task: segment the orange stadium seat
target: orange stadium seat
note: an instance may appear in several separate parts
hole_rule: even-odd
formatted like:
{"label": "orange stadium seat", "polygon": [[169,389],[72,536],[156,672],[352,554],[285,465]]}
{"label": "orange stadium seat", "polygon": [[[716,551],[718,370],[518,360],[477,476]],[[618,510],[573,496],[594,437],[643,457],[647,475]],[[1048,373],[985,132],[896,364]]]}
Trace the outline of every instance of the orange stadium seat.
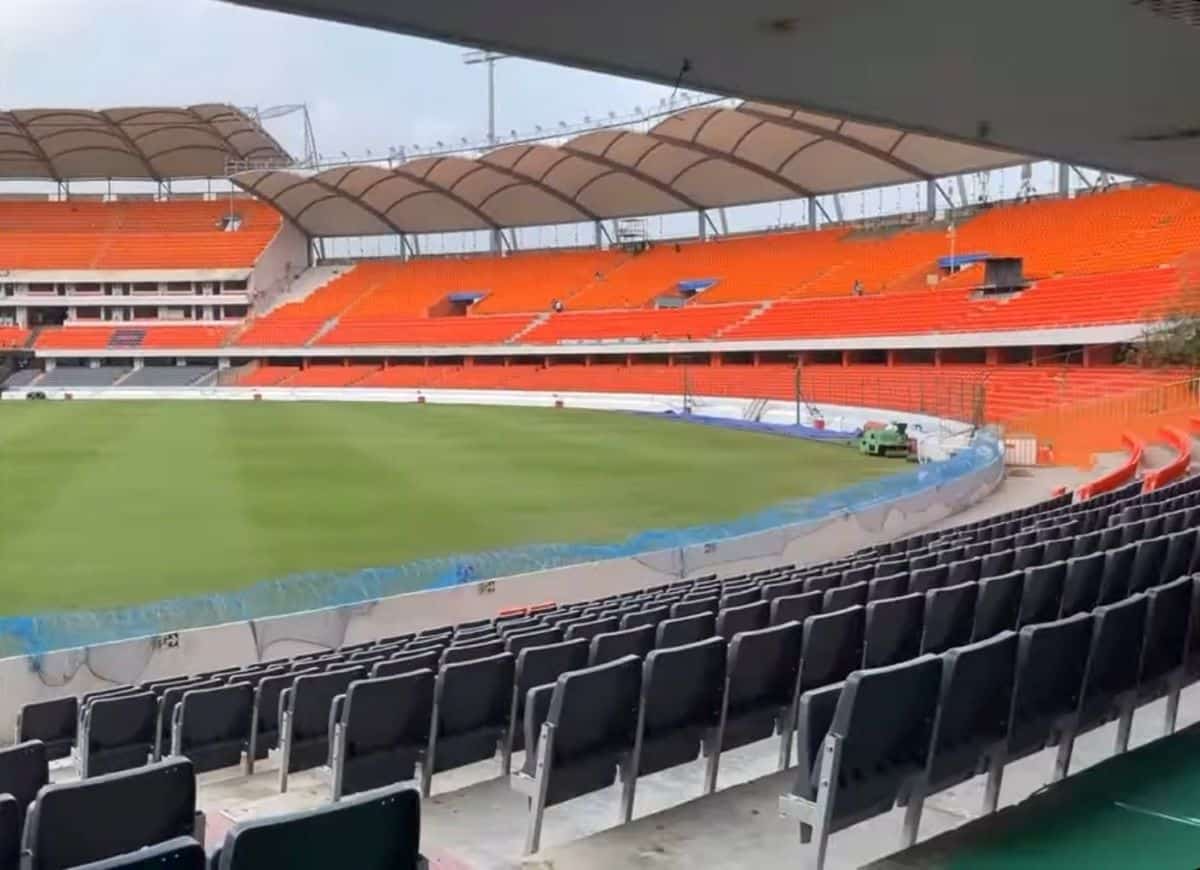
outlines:
{"label": "orange stadium seat", "polygon": [[[54,270],[123,269],[190,269],[249,268],[279,231],[281,220],[278,211],[256,200],[240,198],[230,201],[173,200],[169,201],[123,201],[73,200],[63,202],[0,200],[0,269]],[[241,219],[237,229],[225,229],[231,211]]]}
{"label": "orange stadium seat", "polygon": [[483,316],[423,318],[363,318],[341,321],[315,343],[326,346],[376,345],[413,345],[500,344],[506,342],[532,322],[529,314]]}
{"label": "orange stadium seat", "polygon": [[0,325],[0,348],[14,348],[23,347],[27,342],[30,335],[29,331],[19,327],[14,326]]}
{"label": "orange stadium seat", "polygon": [[553,315],[533,328],[520,340],[523,344],[546,344],[610,339],[655,340],[696,340],[716,337],[724,330],[744,319],[757,307],[753,304],[733,304],[720,306],[685,307],[670,309],[644,309],[588,312],[566,312]]}

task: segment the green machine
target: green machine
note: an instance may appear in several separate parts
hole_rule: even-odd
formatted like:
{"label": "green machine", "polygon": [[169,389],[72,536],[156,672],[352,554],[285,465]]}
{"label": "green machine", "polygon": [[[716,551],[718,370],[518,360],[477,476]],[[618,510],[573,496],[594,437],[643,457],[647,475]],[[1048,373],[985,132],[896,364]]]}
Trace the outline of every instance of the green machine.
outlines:
{"label": "green machine", "polygon": [[911,459],[916,457],[915,443],[910,440],[907,434],[907,423],[896,422],[882,428],[872,428],[864,430],[858,441],[858,447],[861,453],[874,456],[897,457]]}

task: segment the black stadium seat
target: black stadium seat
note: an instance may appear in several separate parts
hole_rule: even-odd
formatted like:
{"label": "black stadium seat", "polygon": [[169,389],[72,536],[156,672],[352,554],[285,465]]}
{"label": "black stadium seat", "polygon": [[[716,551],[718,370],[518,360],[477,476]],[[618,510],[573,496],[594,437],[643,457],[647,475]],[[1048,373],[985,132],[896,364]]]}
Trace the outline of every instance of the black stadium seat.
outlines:
{"label": "black stadium seat", "polygon": [[[1007,754],[1007,741],[1016,667],[1018,635],[1008,630],[988,639],[950,650],[942,658],[942,672],[938,711],[924,786],[929,794],[968,780],[981,770],[988,770],[990,782],[1000,782],[995,773],[1003,767]],[[913,801],[910,805],[912,837],[917,836],[921,807]]]}
{"label": "black stadium seat", "polygon": [[1169,579],[1176,579],[1163,577],[1162,574],[1169,546],[1169,539],[1165,535],[1140,541],[1137,543],[1126,594],[1140,593]]}
{"label": "black stadium seat", "polygon": [[769,624],[776,625],[789,621],[803,622],[808,616],[820,613],[823,602],[824,593],[819,591],[784,596],[771,600]]}
{"label": "black stadium seat", "polygon": [[269,750],[278,746],[280,722],[280,702],[283,692],[292,685],[296,677],[302,674],[316,672],[312,667],[307,666],[296,670],[271,675],[261,680],[255,688],[255,693],[249,742],[247,749],[247,773],[252,774],[256,760],[267,758]]}
{"label": "black stadium seat", "polygon": [[829,612],[841,610],[856,605],[866,605],[869,589],[869,583],[865,581],[850,586],[836,587],[825,591],[822,607],[822,612]]}
{"label": "black stadium seat", "polygon": [[1098,604],[1114,603],[1122,599],[1128,594],[1132,570],[1138,546],[1136,542],[1114,549],[1108,550],[1105,554],[1104,565],[1101,577]]}
{"label": "black stadium seat", "polygon": [[863,668],[879,668],[919,656],[922,637],[925,597],[920,594],[911,594],[871,602],[867,605],[862,664]]}
{"label": "black stadium seat", "polygon": [[20,870],[22,820],[25,808],[20,806],[18,800],[10,794],[0,793],[0,870]]}
{"label": "black stadium seat", "polygon": [[718,599],[714,597],[704,597],[706,598],[686,599],[671,606],[670,615],[674,619],[706,613],[715,614],[718,608]]}
{"label": "black stadium seat", "polygon": [[46,748],[47,759],[52,760],[68,757],[76,741],[78,725],[78,699],[74,696],[54,700],[31,703],[23,706],[17,715],[16,738],[18,743],[36,739],[42,741]]}
{"label": "black stadium seat", "polygon": [[203,846],[192,837],[186,836],[176,838],[154,846],[140,849],[115,857],[77,866],[72,870],[206,870],[208,864]]}
{"label": "black stadium seat", "polygon": [[1146,700],[1166,695],[1167,702],[1164,716],[1163,733],[1168,735],[1174,731],[1180,694],[1186,675],[1189,642],[1196,630],[1196,608],[1200,603],[1200,579],[1187,576],[1152,588],[1147,591],[1149,602],[1145,647],[1142,658],[1139,685],[1139,698]]}
{"label": "black stadium seat", "polygon": [[151,691],[94,699],[84,708],[80,739],[80,775],[85,778],[141,766],[148,763],[155,746],[157,722],[158,699]]}
{"label": "black stadium seat", "polygon": [[665,620],[658,625],[656,632],[656,648],[663,648],[688,644],[713,636],[715,631],[715,619],[713,613],[703,612],[687,616]]}
{"label": "black stadium seat", "polygon": [[514,788],[530,798],[525,854],[531,854],[539,849],[542,819],[545,808],[612,785],[616,781],[618,763],[633,750],[641,689],[642,661],[632,655],[612,662],[560,675],[553,687],[544,686],[534,691],[544,699],[549,690],[549,704],[531,702],[526,711],[526,742],[537,744],[526,756],[525,766],[510,779]]}
{"label": "black stadium seat", "polygon": [[655,606],[653,607],[645,607],[638,611],[623,614],[620,623],[620,629],[624,630],[642,625],[656,626],[670,617],[669,606]]}
{"label": "black stadium seat", "polygon": [[210,679],[183,683],[166,688],[159,699],[158,722],[156,729],[153,759],[158,760],[165,754],[170,754],[171,732],[174,711],[185,693],[193,689],[204,689],[220,687],[223,683],[218,679]]}
{"label": "black stadium seat", "polygon": [[923,656],[904,663],[876,669],[857,671],[848,677],[840,693],[824,751],[818,752],[813,768],[800,767],[792,792],[780,799],[780,810],[801,821],[801,841],[815,840],[815,867],[823,867],[828,837],[834,832],[891,808],[899,798],[918,788],[926,767],[938,701],[942,664],[937,656]]}
{"label": "black stadium seat", "polygon": [[506,641],[498,638],[489,639],[483,641],[459,644],[453,644],[443,650],[440,662],[442,666],[452,663],[476,660],[491,657],[505,652]]}
{"label": "black stadium seat", "polygon": [[17,800],[19,826],[23,825],[27,807],[33,802],[41,788],[49,782],[49,772],[48,761],[45,745],[35,740],[0,749],[0,794],[9,794]]}
{"label": "black stadium seat", "polygon": [[528,647],[548,645],[561,642],[564,638],[562,630],[552,626],[522,632],[505,636],[505,650],[515,657],[524,649]]}
{"label": "black stadium seat", "polygon": [[719,611],[716,623],[716,634],[728,640],[740,632],[757,630],[768,626],[770,619],[770,607],[767,602],[761,601],[725,609]]}
{"label": "black stadium seat", "polygon": [[334,698],[345,693],[351,682],[363,676],[363,670],[357,667],[316,674],[298,676],[281,698],[280,731],[280,792],[287,792],[288,774],[313,768],[327,763],[329,758],[330,712]]}
{"label": "black stadium seat", "polygon": [[1127,747],[1134,709],[1136,705],[1140,666],[1147,622],[1148,600],[1144,595],[1136,594],[1116,604],[1099,606],[1094,610],[1091,643],[1076,715],[1058,739],[1058,749],[1053,780],[1060,780],[1068,774],[1074,740],[1079,735],[1115,719],[1118,723],[1114,753],[1124,752]]}
{"label": "black stadium seat", "polygon": [[704,735],[713,733],[720,721],[726,666],[726,644],[722,638],[712,637],[693,644],[652,651],[646,658],[643,665],[640,709],[633,751],[620,770],[623,783],[622,818],[627,822],[632,819],[637,778],[692,761],[700,757]]}
{"label": "black stadium seat", "polygon": [[588,665],[594,666],[631,655],[641,658],[654,648],[655,629],[647,624],[627,629],[599,634],[593,637],[590,643]]}
{"label": "black stadium seat", "polygon": [[1062,561],[1025,568],[1018,619],[1018,626],[1055,620],[1060,616],[1063,593],[1067,571],[1067,562]]}
{"label": "black stadium seat", "polygon": [[435,674],[430,669],[424,669],[390,677],[353,681],[334,709],[331,757],[331,800],[337,801],[348,795],[396,784],[414,778],[416,764],[427,750],[433,707]]}
{"label": "black stadium seat", "polygon": [[570,640],[579,638],[589,640],[598,634],[619,630],[620,621],[615,615],[596,619],[584,619],[562,624],[565,629],[565,639]]}
{"label": "black stadium seat", "polygon": [[514,678],[514,657],[509,653],[501,653],[491,657],[444,665],[437,676],[429,746],[422,769],[421,791],[424,796],[430,795],[432,774],[493,758],[509,724]]}
{"label": "black stadium seat", "polygon": [[1077,556],[1067,560],[1067,568],[1064,580],[1060,617],[1065,617],[1088,611],[1095,607],[1099,600],[1101,579],[1105,557],[1104,552],[1095,552],[1088,555]]}
{"label": "black stadium seat", "polygon": [[431,649],[409,655],[403,654],[373,665],[371,671],[371,678],[377,678],[388,677],[424,669],[435,671],[439,668],[441,653],[438,649]]}
{"label": "black stadium seat", "polygon": [[794,694],[798,673],[803,632],[799,624],[790,622],[773,627],[738,634],[729,643],[722,715],[719,727],[706,741],[707,764],[704,792],[712,793],[716,787],[721,752],[771,737],[778,725],[785,733],[784,740],[790,740],[790,721],[794,713]]}
{"label": "black stadium seat", "polygon": [[24,832],[24,848],[29,857],[28,870],[64,870],[89,862],[113,857],[196,833],[204,824],[196,812],[196,786],[193,766],[185,759],[168,758],[160,763],[74,782],[46,785],[30,809]]}
{"label": "black stadium seat", "polygon": [[524,749],[524,719],[527,694],[532,688],[554,683],[562,673],[580,669],[586,666],[590,650],[589,642],[581,638],[574,640],[523,649],[516,658],[514,673],[514,683],[509,718],[509,725],[502,752],[502,773],[507,776],[511,771],[511,755]]}
{"label": "black stadium seat", "polygon": [[978,590],[978,583],[965,583],[954,586],[930,589],[925,595],[925,607],[921,653],[941,653],[950,648],[968,643],[973,629],[975,603]]}
{"label": "black stadium seat", "polygon": [[949,574],[949,567],[945,564],[937,564],[939,565],[914,570],[910,573],[909,582],[909,591],[922,593],[936,588],[940,588],[946,585]]}
{"label": "black stadium seat", "polygon": [[1023,572],[1013,571],[1002,575],[981,579],[978,583],[974,622],[971,638],[972,642],[990,637],[1002,631],[1016,629],[1018,620],[1024,581]]}
{"label": "black stadium seat", "polygon": [[416,870],[425,863],[420,854],[420,798],[415,790],[403,786],[373,791],[311,810],[239,823],[228,832],[212,866],[216,870],[262,870],[266,868],[286,868],[290,870],[341,870]]}
{"label": "black stadium seat", "polygon": [[868,587],[867,602],[888,598],[898,597],[909,593],[909,572],[899,572],[877,578],[869,582]]}
{"label": "black stadium seat", "polygon": [[247,741],[253,706],[253,688],[248,684],[236,684],[206,689],[197,689],[186,692],[174,711],[171,733],[170,754],[190,759],[198,773],[234,766],[240,763]]}
{"label": "black stadium seat", "polygon": [[1018,758],[1044,748],[1051,737],[1063,729],[1065,719],[1076,712],[1090,647],[1093,622],[1091,614],[1078,614],[1055,622],[1024,627],[1019,634],[1017,670],[1008,748],[1010,758]]}

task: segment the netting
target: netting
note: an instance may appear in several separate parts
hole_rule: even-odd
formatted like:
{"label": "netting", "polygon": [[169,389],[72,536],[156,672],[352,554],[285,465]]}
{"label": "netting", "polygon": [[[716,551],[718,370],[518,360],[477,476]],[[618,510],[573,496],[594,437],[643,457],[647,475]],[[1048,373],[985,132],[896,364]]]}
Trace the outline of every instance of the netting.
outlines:
{"label": "netting", "polygon": [[[655,559],[657,564],[674,563],[682,573],[697,563],[688,553],[710,551],[714,542],[741,538],[790,526],[786,538],[800,537],[797,528],[921,495],[932,501],[943,487],[990,470],[999,476],[1004,455],[995,436],[983,433],[951,458],[814,497],[792,500],[729,522],[683,528],[649,530],[610,544],[546,544],[420,560],[344,573],[313,572],[262,582],[236,592],[156,602],[137,606],[93,611],[69,611],[0,618],[0,656],[40,653],[130,638],[160,635],[185,629],[358,603],[388,596],[609,559],[678,550],[678,559]],[[722,546],[722,551],[741,558],[756,554],[753,546]]]}

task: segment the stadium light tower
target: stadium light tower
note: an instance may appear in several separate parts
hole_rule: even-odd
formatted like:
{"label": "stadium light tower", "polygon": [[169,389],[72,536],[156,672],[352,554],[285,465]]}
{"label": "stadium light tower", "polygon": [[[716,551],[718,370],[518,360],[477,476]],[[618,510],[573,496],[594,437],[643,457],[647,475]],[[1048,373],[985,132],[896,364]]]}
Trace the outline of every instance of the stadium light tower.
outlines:
{"label": "stadium light tower", "polygon": [[496,145],[495,124],[495,62],[505,59],[507,55],[485,50],[473,50],[463,54],[463,64],[470,65],[487,64],[487,91],[488,111],[487,140],[489,145]]}

